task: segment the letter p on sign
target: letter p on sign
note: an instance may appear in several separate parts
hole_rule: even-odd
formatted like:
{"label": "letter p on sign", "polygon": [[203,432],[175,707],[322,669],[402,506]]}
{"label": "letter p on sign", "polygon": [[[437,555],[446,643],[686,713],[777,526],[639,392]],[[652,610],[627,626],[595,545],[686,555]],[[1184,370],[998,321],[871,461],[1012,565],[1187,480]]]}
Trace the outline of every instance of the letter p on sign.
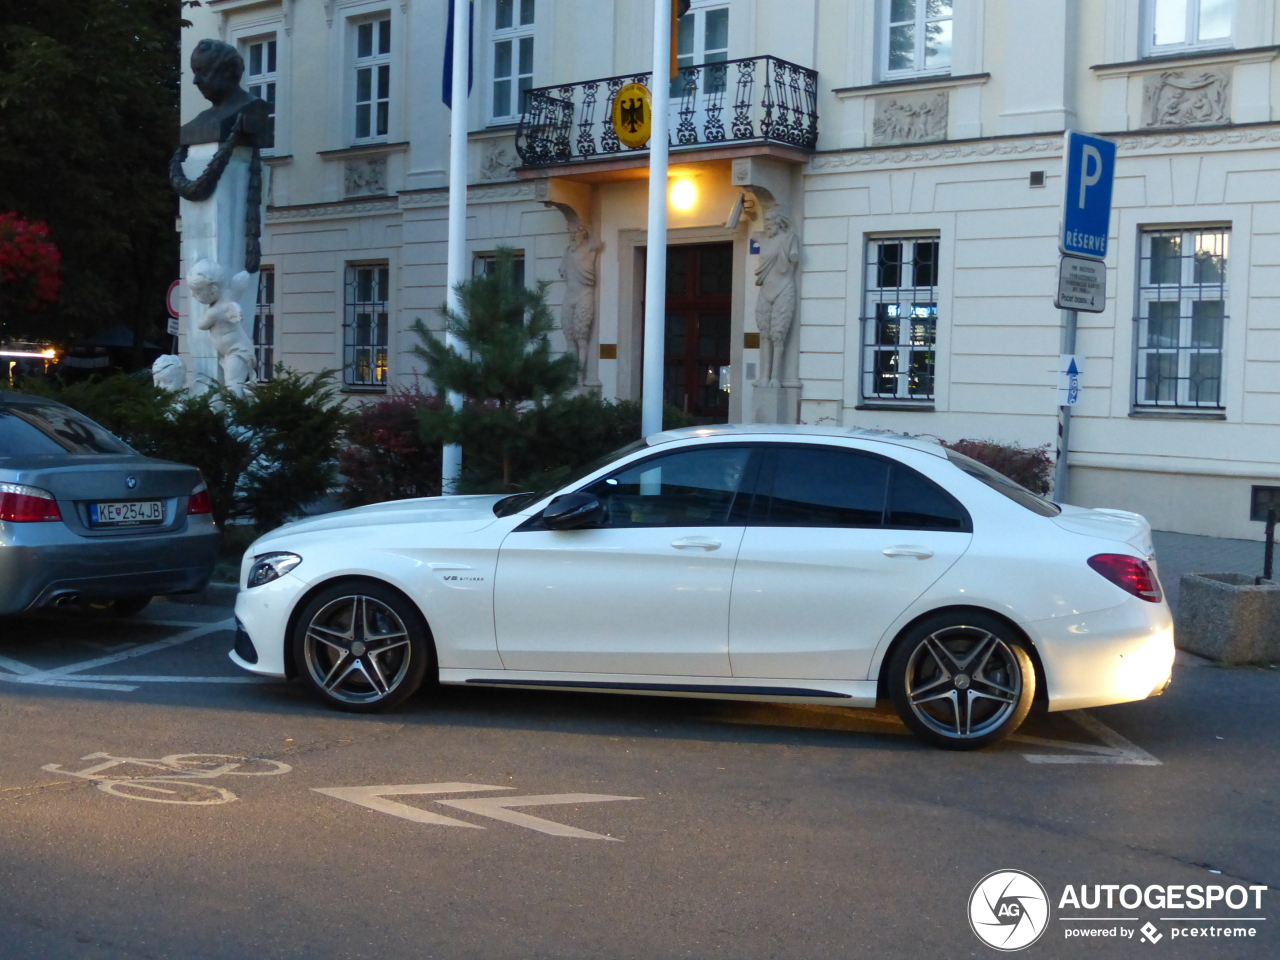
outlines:
{"label": "letter p on sign", "polygon": [[1060,251],[1064,254],[1099,260],[1105,259],[1109,233],[1112,189],[1116,162],[1116,146],[1111,140],[1068,130],[1064,144],[1064,187],[1062,211],[1062,227],[1059,241]]}

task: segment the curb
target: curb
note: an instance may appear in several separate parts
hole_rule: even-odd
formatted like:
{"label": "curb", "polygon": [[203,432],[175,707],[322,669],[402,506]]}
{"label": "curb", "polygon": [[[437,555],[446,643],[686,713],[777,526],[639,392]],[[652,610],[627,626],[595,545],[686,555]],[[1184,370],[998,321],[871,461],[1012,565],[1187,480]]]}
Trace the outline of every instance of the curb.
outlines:
{"label": "curb", "polygon": [[234,606],[239,590],[238,584],[230,583],[209,583],[204,590],[195,593],[171,595],[167,598],[172,602],[194,605],[226,607],[230,608]]}

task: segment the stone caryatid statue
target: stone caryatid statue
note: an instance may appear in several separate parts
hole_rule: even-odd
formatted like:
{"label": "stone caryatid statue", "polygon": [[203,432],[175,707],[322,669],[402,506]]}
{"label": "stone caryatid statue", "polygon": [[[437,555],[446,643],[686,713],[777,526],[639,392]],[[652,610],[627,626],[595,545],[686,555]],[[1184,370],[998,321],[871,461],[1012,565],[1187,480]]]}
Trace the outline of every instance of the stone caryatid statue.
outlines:
{"label": "stone caryatid statue", "polygon": [[760,260],[755,272],[755,284],[761,288],[756,307],[756,323],[761,336],[760,382],[778,388],[783,373],[785,343],[795,317],[798,302],[797,275],[800,253],[800,243],[792,221],[782,207],[774,206],[764,214],[765,238],[761,246]]}
{"label": "stone caryatid statue", "polygon": [[589,228],[580,220],[573,220],[570,227],[570,241],[564,252],[559,272],[565,283],[565,293],[562,308],[562,329],[566,338],[573,346],[580,362],[579,384],[585,381],[591,339],[596,317],[595,291],[597,276],[597,261],[604,244],[592,237]]}
{"label": "stone caryatid statue", "polygon": [[228,390],[238,396],[243,396],[252,379],[256,362],[256,356],[253,342],[243,327],[241,306],[236,302],[235,293],[253,280],[247,273],[241,273],[227,281],[224,268],[209,260],[200,260],[187,273],[188,288],[193,299],[207,307],[197,324],[198,328],[209,332],[222,370],[222,380]]}
{"label": "stone caryatid statue", "polygon": [[183,392],[186,388],[186,365],[180,356],[169,354],[159,356],[152,366],[153,383],[159,388],[169,392]]}

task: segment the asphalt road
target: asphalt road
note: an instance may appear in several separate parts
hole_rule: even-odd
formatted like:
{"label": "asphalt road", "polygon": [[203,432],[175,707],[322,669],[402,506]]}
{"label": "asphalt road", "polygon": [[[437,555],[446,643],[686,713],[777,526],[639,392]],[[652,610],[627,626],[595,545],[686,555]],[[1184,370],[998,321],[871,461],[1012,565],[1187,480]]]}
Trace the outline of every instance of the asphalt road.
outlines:
{"label": "asphalt road", "polygon": [[[869,958],[995,957],[970,927],[971,891],[992,871],[1014,868],[1035,877],[1049,900],[1044,932],[1023,957],[1280,957],[1279,671],[1180,665],[1166,697],[1139,704],[1031,719],[1017,740],[980,753],[952,754],[920,745],[888,712],[449,688],[425,693],[394,714],[366,717],[337,714],[312,702],[298,685],[252,681],[227,661],[226,609],[159,603],[134,620],[115,622],[53,617],[0,620],[0,819],[0,956],[7,958]],[[1065,885],[1137,885],[1264,886],[1243,909],[1076,908],[1061,903]],[[1214,936],[1223,927],[1255,930],[1253,937]],[[1003,919],[991,936],[1016,933],[1018,920]],[[1078,930],[1114,931],[1115,936],[1067,937]],[[1033,924],[1035,904],[1015,901]]]}

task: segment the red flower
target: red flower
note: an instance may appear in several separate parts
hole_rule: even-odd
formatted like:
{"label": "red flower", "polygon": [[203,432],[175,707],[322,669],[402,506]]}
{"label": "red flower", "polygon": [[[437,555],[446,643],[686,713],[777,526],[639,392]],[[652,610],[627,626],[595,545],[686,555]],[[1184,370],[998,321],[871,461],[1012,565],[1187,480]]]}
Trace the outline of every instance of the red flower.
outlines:
{"label": "red flower", "polygon": [[28,309],[37,309],[56,301],[62,282],[59,272],[61,256],[55,244],[50,240],[47,224],[41,222],[31,223],[22,219],[15,212],[0,213],[0,290]]}

